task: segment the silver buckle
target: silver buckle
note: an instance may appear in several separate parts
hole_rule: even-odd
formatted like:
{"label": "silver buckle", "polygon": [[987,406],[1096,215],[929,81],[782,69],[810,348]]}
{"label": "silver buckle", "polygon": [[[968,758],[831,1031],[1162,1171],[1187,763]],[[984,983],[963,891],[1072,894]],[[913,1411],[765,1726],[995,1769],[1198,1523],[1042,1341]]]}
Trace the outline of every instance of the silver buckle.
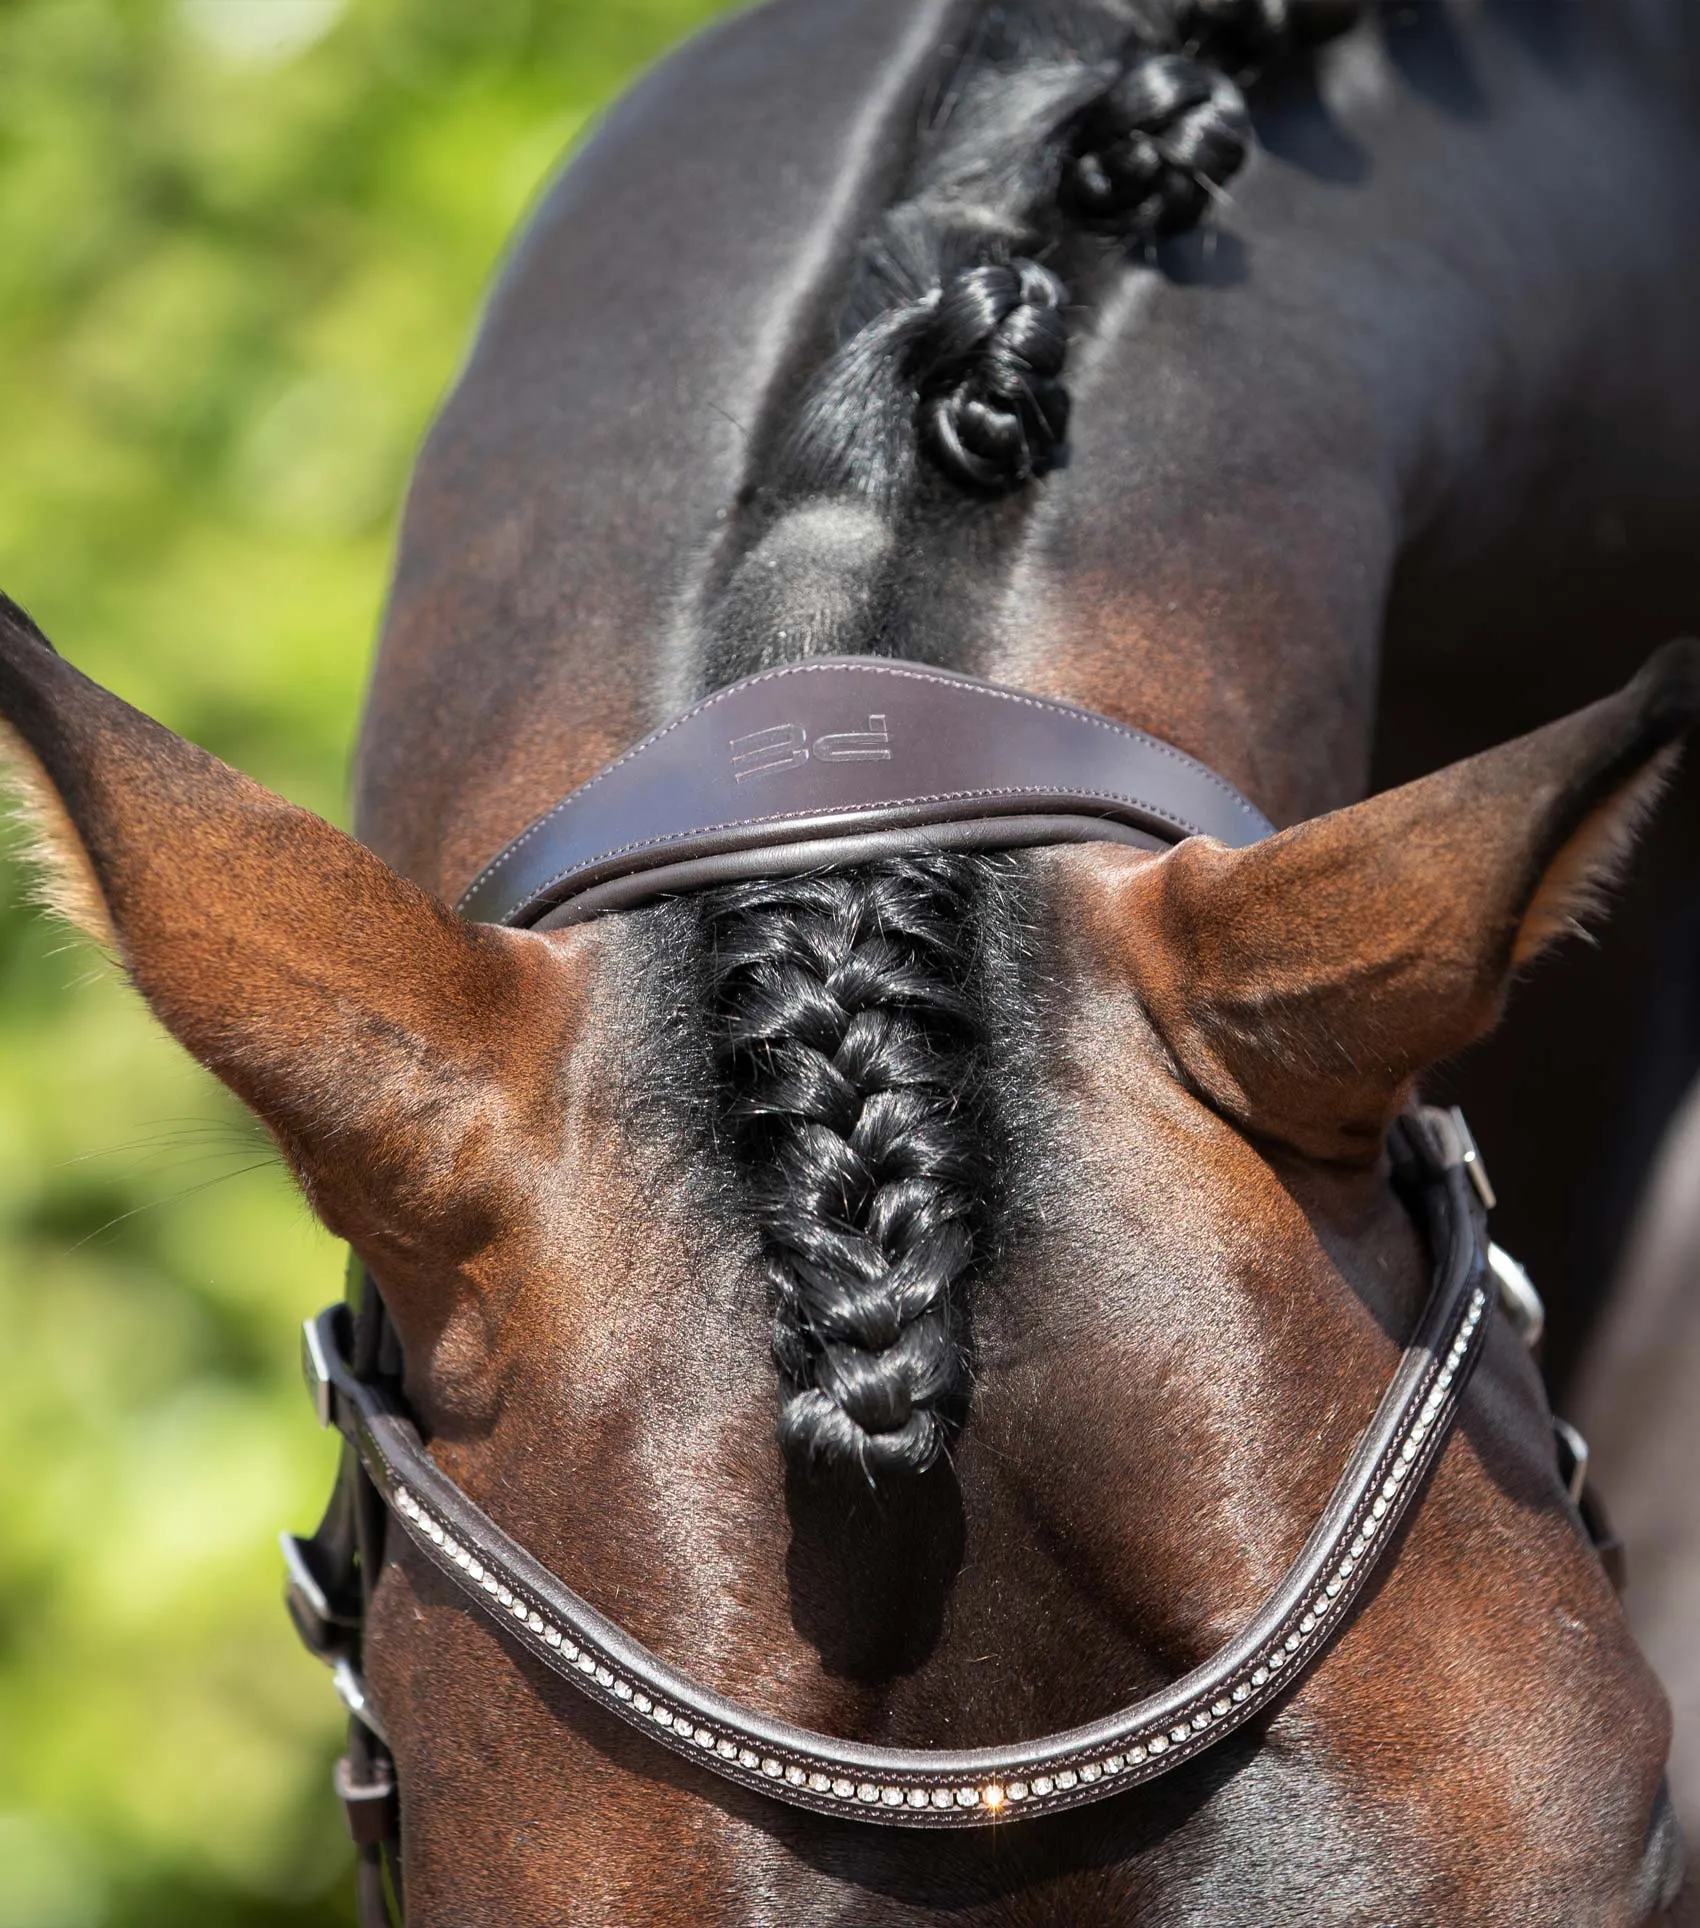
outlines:
{"label": "silver buckle", "polygon": [[[1560,1448],[1560,1470],[1565,1479],[1566,1489],[1572,1504],[1579,1507],[1587,1487],[1590,1458],[1590,1450],[1586,1439],[1575,1426],[1555,1416],[1552,1423]],[[1566,1456],[1570,1464],[1565,1465]]]}
{"label": "silver buckle", "polygon": [[1498,1286],[1500,1302],[1518,1336],[1529,1351],[1533,1352],[1542,1340],[1546,1317],[1544,1303],[1527,1270],[1501,1247],[1490,1242],[1488,1250],[1489,1265]]}
{"label": "silver buckle", "polygon": [[334,1315],[336,1308],[332,1307],[304,1321],[302,1330],[301,1361],[303,1377],[321,1428],[329,1428],[333,1420],[331,1372],[321,1322]]}
{"label": "silver buckle", "polygon": [[369,1699],[362,1674],[347,1658],[340,1658],[332,1664],[332,1677],[335,1690],[349,1712],[380,1740],[389,1745],[388,1736]]}
{"label": "silver buckle", "polygon": [[1452,1105],[1447,1113],[1456,1131],[1458,1143],[1458,1162],[1462,1164],[1484,1208],[1491,1211],[1496,1207],[1497,1199],[1477,1144],[1460,1107]]}
{"label": "silver buckle", "polygon": [[371,1764],[375,1772],[370,1781],[357,1781],[354,1777],[353,1763],[345,1756],[337,1759],[333,1769],[333,1786],[338,1796],[345,1802],[360,1803],[387,1799],[396,1792],[394,1778],[386,1764],[377,1761]]}
{"label": "silver buckle", "polygon": [[302,1552],[300,1540],[290,1532],[279,1533],[279,1543],[286,1570],[286,1585],[300,1595],[315,1618],[327,1628],[341,1622],[333,1615],[323,1590]]}

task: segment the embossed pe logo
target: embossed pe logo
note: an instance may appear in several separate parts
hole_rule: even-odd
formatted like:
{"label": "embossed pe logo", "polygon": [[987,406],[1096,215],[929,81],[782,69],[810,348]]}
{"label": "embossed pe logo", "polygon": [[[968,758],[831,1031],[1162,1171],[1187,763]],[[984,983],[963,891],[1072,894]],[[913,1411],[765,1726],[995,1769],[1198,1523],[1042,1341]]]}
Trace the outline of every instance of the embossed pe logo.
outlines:
{"label": "embossed pe logo", "polygon": [[731,761],[736,781],[802,765],[811,760],[824,763],[892,759],[891,741],[885,713],[870,714],[866,730],[834,732],[816,736],[811,744],[805,726],[795,723],[778,724],[730,740]]}

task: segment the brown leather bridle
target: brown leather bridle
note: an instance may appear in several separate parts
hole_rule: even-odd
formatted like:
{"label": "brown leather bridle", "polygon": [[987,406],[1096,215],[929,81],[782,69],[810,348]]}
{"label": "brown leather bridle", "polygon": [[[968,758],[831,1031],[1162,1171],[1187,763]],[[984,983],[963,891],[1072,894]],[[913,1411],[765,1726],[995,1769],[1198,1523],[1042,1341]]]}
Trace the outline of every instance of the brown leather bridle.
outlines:
{"label": "brown leather bridle", "polygon": [[[435,1465],[402,1399],[400,1347],[376,1283],[354,1262],[349,1300],[307,1322],[303,1362],[321,1421],[342,1431],[346,1447],[332,1504],[312,1538],[284,1537],[290,1614],[308,1647],[331,1665],[353,1718],[336,1782],[360,1853],[360,1910],[364,1928],[382,1928],[400,1908],[399,1818],[392,1754],[361,1674],[362,1633],[391,1523],[511,1640],[615,1716],[719,1777],[788,1804],[871,1824],[932,1828],[998,1825],[1081,1806],[1169,1773],[1261,1713],[1321,1658],[1412,1507],[1449,1436],[1499,1297],[1527,1340],[1540,1310],[1527,1279],[1486,1237],[1492,1189],[1460,1113],[1414,1107],[1390,1140],[1394,1179],[1424,1230],[1434,1262],[1432,1291],[1394,1376],[1299,1556],[1245,1626],[1205,1663],[1159,1692],[1089,1725],[1010,1746],[953,1751],[882,1748],[816,1734],[726,1700],[642,1646],[543,1567]],[[765,672],[711,696],[604,769],[511,842],[467,889],[459,908],[479,920],[545,930],[664,893],[925,849],[985,849],[1104,839],[1162,848],[1198,833],[1240,846],[1272,833],[1267,822],[1218,776],[1171,746],[1084,710],[942,671],[877,659],[822,659]]]}

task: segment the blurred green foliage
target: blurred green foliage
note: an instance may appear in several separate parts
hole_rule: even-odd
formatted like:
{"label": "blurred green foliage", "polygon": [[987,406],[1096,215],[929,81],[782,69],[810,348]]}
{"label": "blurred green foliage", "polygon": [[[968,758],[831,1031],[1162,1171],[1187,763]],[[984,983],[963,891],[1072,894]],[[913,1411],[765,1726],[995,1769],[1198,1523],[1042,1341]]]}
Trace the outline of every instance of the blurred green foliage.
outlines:
{"label": "blurred green foliage", "polygon": [[[0,579],[83,669],[292,799],[341,820],[346,762],[406,473],[429,414],[455,371],[496,257],[527,202],[600,103],[716,0],[0,0]],[[109,969],[30,910],[18,865],[0,865],[0,1928],[197,1928],[348,1923],[347,1850],[327,1786],[339,1729],[327,1678],[294,1646],[279,1605],[275,1529],[311,1523],[332,1466],[295,1378],[295,1324],[339,1289],[340,1254],[307,1217],[255,1126],[162,1036]]]}

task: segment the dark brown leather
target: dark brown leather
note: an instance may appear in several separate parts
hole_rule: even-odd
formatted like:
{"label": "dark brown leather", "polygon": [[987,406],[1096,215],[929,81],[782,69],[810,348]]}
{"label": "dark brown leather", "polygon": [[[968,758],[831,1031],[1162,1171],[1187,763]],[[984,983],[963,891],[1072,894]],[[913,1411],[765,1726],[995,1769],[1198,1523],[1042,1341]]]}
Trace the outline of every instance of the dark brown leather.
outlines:
{"label": "dark brown leather", "polygon": [[1199,1668],[1142,1702],[1083,1727],[1006,1747],[936,1751],[869,1746],[810,1732],[726,1700],[673,1668],[580,1598],[514,1541],[436,1466],[399,1401],[353,1367],[350,1323],[340,1306],[320,1316],[315,1349],[327,1369],[332,1413],[397,1523],[470,1602],[546,1665],[619,1718],[716,1774],[787,1803],[862,1821],[913,1827],[972,1826],[1072,1808],[1165,1774],[1253,1718],[1323,1656],[1361,1589],[1386,1557],[1448,1437],[1493,1314],[1484,1208],[1466,1175],[1464,1141],[1449,1114],[1425,1109],[1406,1118],[1395,1136],[1395,1154],[1426,1223],[1435,1257],[1433,1292],[1389,1389],[1353,1451],[1325,1511],[1287,1575],[1242,1630]]}
{"label": "dark brown leather", "polygon": [[333,1785],[344,1810],[346,1824],[352,1841],[360,1848],[379,1848],[394,1835],[397,1826],[396,1789],[393,1771],[387,1758],[369,1763],[356,1762],[352,1755],[343,1755],[334,1766]]}
{"label": "dark brown leather", "polygon": [[1166,743],[1084,709],[908,661],[860,658],[820,658],[767,670],[717,692],[625,753],[523,831],[476,878],[459,901],[462,915],[480,921],[549,928],[662,893],[755,875],[770,876],[916,849],[979,849],[1096,840],[1166,845],[1199,833],[1239,847],[1271,834],[1271,824],[1216,773]]}

